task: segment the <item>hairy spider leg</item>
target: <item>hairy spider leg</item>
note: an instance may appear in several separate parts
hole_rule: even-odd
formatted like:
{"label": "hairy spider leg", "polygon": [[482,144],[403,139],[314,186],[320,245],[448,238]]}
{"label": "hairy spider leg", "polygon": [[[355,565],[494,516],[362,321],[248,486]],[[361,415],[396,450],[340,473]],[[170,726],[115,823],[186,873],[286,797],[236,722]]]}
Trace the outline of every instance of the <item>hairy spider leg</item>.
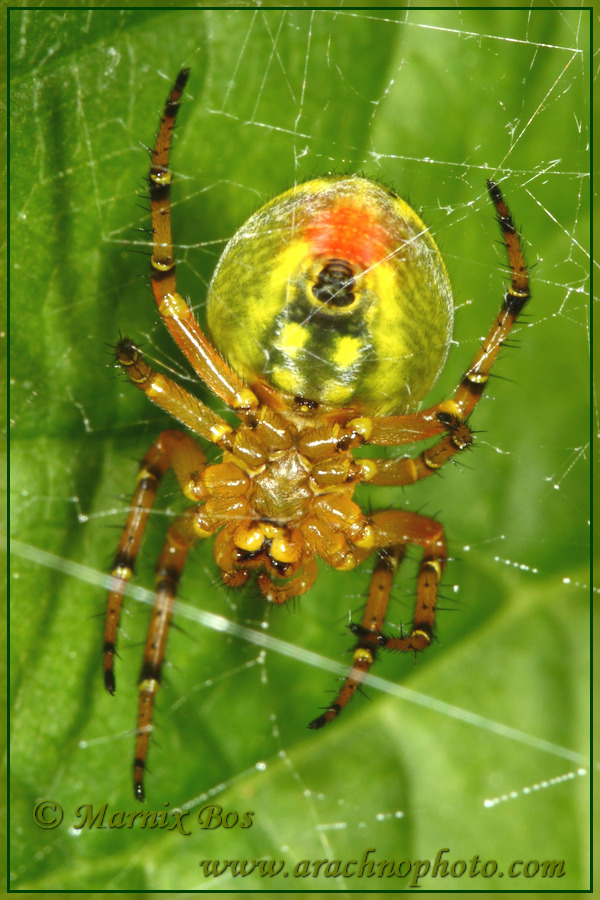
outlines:
{"label": "hairy spider leg", "polygon": [[[351,630],[358,638],[353,657],[353,666],[334,702],[308,726],[313,729],[321,728],[338,716],[360,686],[375,660],[377,649],[385,649],[406,652],[424,650],[431,642],[434,632],[437,591],[446,562],[446,549],[443,527],[433,519],[406,511],[386,511],[373,514],[372,523],[376,544],[381,548],[373,571],[367,603],[361,625],[351,624]],[[408,635],[397,637],[384,636],[382,630],[395,572],[405,555],[407,545],[415,545],[423,547],[423,555],[418,572],[416,601],[412,627]]]}
{"label": "hairy spider leg", "polygon": [[[377,417],[373,419],[369,442],[382,445],[400,444],[424,439],[448,430],[451,436],[466,427],[465,422],[481,397],[498,354],[509,333],[530,296],[528,269],[525,262],[518,233],[500,188],[490,179],[487,183],[489,193],[496,210],[507,253],[511,276],[511,283],[504,297],[502,306],[480,349],[463,376],[452,399],[418,413],[404,416]],[[391,479],[397,466],[401,479],[404,473],[402,460],[395,460],[385,468]],[[464,449],[464,441],[461,436],[454,444],[454,450],[444,458],[444,462],[456,452]],[[403,480],[374,480],[376,484],[408,483]],[[439,468],[434,455],[429,457],[433,462],[432,470]]]}
{"label": "hairy spider leg", "polygon": [[121,365],[133,384],[145,393],[150,400],[181,422],[197,434],[226,449],[231,447],[230,437],[234,430],[228,423],[185,389],[164,375],[153,370],[142,357],[141,352],[129,339],[122,339],[116,347],[116,360]]}
{"label": "hairy spider leg", "polygon": [[472,433],[468,424],[452,419],[450,425],[451,431],[432,446],[424,450],[417,457],[406,457],[377,460],[377,472],[372,478],[371,483],[379,486],[404,485],[411,484],[437,473],[442,466],[458,452],[467,449],[472,443]]}
{"label": "hairy spider leg", "polygon": [[[394,574],[405,554],[405,547],[399,546],[382,549],[377,556],[370,584],[368,599],[361,626],[350,623],[350,630],[357,635],[368,634],[373,631],[379,637],[383,625],[384,615],[391,589]],[[324,713],[309,723],[310,729],[319,729],[335,718],[350,701],[359,688],[375,659],[375,651],[360,639],[354,650],[352,668],[334,702],[326,709]]]}
{"label": "hairy spider leg", "polygon": [[178,431],[166,431],[161,433],[145,455],[139,467],[136,486],[125,525],[121,536],[111,572],[112,585],[109,592],[105,625],[104,648],[104,684],[109,693],[114,694],[116,687],[114,671],[114,658],[116,650],[117,635],[124,594],[128,582],[132,576],[137,555],[151,509],[154,503],[158,488],[166,471],[172,467],[183,489],[190,472],[200,471],[206,467],[206,456],[193,439]]}
{"label": "hairy spider leg", "polygon": [[209,342],[197,323],[191,309],[176,289],[176,264],[172,242],[170,191],[173,178],[169,166],[169,162],[172,134],[180,104],[180,99],[189,76],[189,69],[181,69],[167,99],[152,153],[149,180],[153,237],[153,250],[151,260],[153,293],[160,313],[166,326],[199,376],[212,391],[243,417],[244,412],[256,409],[259,400],[239,376],[235,374]]}
{"label": "hairy spider leg", "polygon": [[511,275],[511,283],[505,295],[502,307],[481,349],[465,374],[454,396],[462,420],[468,416],[480,398],[492,367],[505,340],[530,296],[528,271],[525,263],[518,233],[499,187],[489,179],[487,183],[490,196],[495,206],[498,220],[506,247]]}
{"label": "hairy spider leg", "polygon": [[175,520],[168,530],[165,542],[157,563],[155,581],[155,597],[139,681],[139,702],[136,745],[133,771],[134,793],[137,800],[144,801],[145,797],[143,781],[149,742],[153,727],[152,722],[155,697],[161,681],[162,668],[178,585],[189,551],[198,538],[193,529],[195,510],[192,506]]}

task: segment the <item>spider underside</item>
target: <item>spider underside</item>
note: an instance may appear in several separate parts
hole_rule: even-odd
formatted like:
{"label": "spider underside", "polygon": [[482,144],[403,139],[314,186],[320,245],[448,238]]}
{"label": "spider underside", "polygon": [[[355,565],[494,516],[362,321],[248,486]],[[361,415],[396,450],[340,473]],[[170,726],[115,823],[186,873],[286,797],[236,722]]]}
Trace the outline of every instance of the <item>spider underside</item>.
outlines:
{"label": "spider underside", "polygon": [[[351,570],[374,553],[376,558],[362,622],[350,626],[356,640],[351,671],[333,702],[308,726],[316,730],[336,718],[360,685],[380,650],[423,651],[434,637],[436,597],[446,560],[444,530],[436,520],[415,513],[390,509],[366,515],[352,498],[357,484],[407,485],[435,474],[449,460],[472,444],[472,433],[467,420],[479,400],[500,349],[529,296],[528,275],[515,225],[498,185],[487,182],[507,251],[511,282],[492,327],[451,398],[421,411],[379,416],[361,406],[360,398],[342,406],[277,389],[259,372],[252,382],[236,373],[198,327],[191,309],[176,289],[176,270],[171,232],[169,159],[172,131],[189,71],[182,69],[168,97],[152,153],[149,177],[153,238],[151,286],[162,320],[203,383],[235,413],[240,422],[236,429],[182,387],[149,367],[137,345],[125,337],[117,346],[116,359],[134,385],[188,429],[163,431],[142,459],[128,516],[112,566],[104,642],[104,679],[108,692],[115,693],[114,656],[122,601],[161,479],[171,467],[184,495],[193,504],[171,523],[156,566],[155,599],[142,663],[133,778],[135,797],[144,800],[144,775],[153,714],[177,588],[189,550],[197,541],[215,536],[215,559],[225,585],[238,588],[253,575],[265,599],[278,605],[306,592],[317,578],[317,557],[339,570]],[[382,633],[394,575],[410,544],[421,548],[413,621],[405,633],[392,637]],[[310,300],[340,315],[354,302],[358,278],[347,260],[332,258],[321,270]],[[376,460],[354,458],[353,450],[367,443],[392,447],[428,439],[436,441],[417,456]],[[189,432],[222,449],[222,461],[209,465],[203,450]]]}

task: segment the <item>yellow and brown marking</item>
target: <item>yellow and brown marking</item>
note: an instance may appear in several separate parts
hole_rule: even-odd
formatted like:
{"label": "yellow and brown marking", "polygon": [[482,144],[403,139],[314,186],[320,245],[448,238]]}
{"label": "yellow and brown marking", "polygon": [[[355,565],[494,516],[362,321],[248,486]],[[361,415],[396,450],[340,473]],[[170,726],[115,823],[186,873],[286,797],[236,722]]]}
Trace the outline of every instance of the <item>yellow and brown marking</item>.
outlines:
{"label": "yellow and brown marking", "polygon": [[[118,342],[117,360],[135,386],[194,433],[224,451],[223,459],[210,466],[191,436],[165,430],[144,457],[111,572],[104,641],[104,673],[107,690],[116,690],[113,667],[120,611],[149,515],[164,473],[172,467],[182,492],[194,504],[171,524],[156,567],[155,598],[141,669],[134,771],[134,794],[141,801],[155,699],[160,683],[177,589],[189,550],[196,541],[215,535],[214,555],[225,585],[240,588],[252,575],[266,600],[279,605],[308,591],[317,576],[317,557],[339,570],[353,569],[375,551],[377,555],[362,623],[349,626],[356,639],[352,668],[335,700],[309,727],[319,728],[336,718],[364,681],[380,649],[418,653],[434,639],[437,596],[447,557],[443,527],[431,518],[395,509],[365,515],[353,498],[356,484],[407,485],[436,473],[473,443],[468,418],[482,395],[498,353],[529,296],[528,272],[511,214],[496,183],[487,182],[508,255],[512,281],[491,329],[451,398],[421,412],[379,415],[413,408],[432,383],[444,359],[450,335],[451,294],[443,261],[425,226],[403,200],[381,186],[360,178],[325,178],[297,186],[258,211],[230,242],[216,271],[209,294],[209,321],[226,362],[205,336],[176,286],[176,262],[171,230],[171,174],[169,163],[172,132],[189,71],[182,69],[169,95],[156,138],[149,174],[153,242],[152,289],[162,319],[204,384],[236,413],[241,423],[236,429],[189,392],[149,366],[138,347],[126,338]],[[409,545],[422,549],[411,628],[389,636],[383,629],[394,577]],[[412,458],[357,459],[352,452],[367,442],[386,446],[405,445],[430,438],[433,444]]]}

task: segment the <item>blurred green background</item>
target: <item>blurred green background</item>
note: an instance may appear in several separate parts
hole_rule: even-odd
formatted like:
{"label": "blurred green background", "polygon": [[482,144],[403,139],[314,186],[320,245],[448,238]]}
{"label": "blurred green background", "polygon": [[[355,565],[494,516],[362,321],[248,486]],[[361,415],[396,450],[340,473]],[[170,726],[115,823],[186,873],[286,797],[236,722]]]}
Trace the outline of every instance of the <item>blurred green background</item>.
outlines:
{"label": "blurred green background", "polygon": [[[348,861],[372,846],[375,859],[431,859],[444,847],[449,860],[494,859],[503,870],[514,860],[565,860],[564,878],[423,878],[426,890],[574,890],[588,887],[588,749],[589,302],[589,11],[539,9],[505,10],[132,10],[11,10],[11,171],[12,529],[16,540],[11,582],[12,822],[11,885],[28,890],[260,889],[400,890],[407,881],[393,878],[205,879],[197,863],[208,858]],[[148,809],[187,808],[191,818],[210,800],[228,810],[255,811],[253,828],[203,832],[193,820],[190,838],[162,829],[73,830],[79,805],[136,811],[130,785],[139,662],[149,610],[130,598],[123,621],[116,697],[105,695],[100,678],[104,590],[88,583],[88,571],[101,576],[110,566],[140,457],[168,420],[113,371],[110,346],[122,331],[204,397],[158,320],[148,282],[144,186],[146,156],[169,85],[182,64],[193,69],[175,141],[173,213],[180,288],[202,317],[206,286],[225,242],[257,207],[296,182],[328,172],[360,172],[394,186],[429,223],[451,272],[457,308],[452,354],[429,402],[449,396],[501,304],[505,260],[485,186],[487,176],[499,180],[520,227],[532,272],[533,299],[472,420],[478,447],[441,477],[408,489],[360,489],[365,505],[414,509],[443,520],[452,559],[445,576],[437,644],[421,657],[381,657],[374,674],[419,693],[421,706],[369,687],[333,726],[316,734],[305,729],[337,685],[331,673],[181,618],[170,639],[165,689],[160,692],[147,786]],[[340,662],[349,662],[348,612],[358,618],[368,585],[369,567],[341,575],[323,570],[315,589],[288,608],[272,610],[251,594],[228,595],[218,586],[210,543],[194,551],[181,586],[182,601]],[[181,507],[173,481],[167,479],[138,564],[138,583],[148,586],[168,517]],[[413,551],[397,581],[388,619],[391,628],[411,619],[417,557]],[[43,831],[32,822],[33,806],[45,798],[58,802],[66,814],[59,828]],[[478,717],[471,724],[452,714],[452,706]],[[508,738],[494,722],[521,732],[523,740]]]}

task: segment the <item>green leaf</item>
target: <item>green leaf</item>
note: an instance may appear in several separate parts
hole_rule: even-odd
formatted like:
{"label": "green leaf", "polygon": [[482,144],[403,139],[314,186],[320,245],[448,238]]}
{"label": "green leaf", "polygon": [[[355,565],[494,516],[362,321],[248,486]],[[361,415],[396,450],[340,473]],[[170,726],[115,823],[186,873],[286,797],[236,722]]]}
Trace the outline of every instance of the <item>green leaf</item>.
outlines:
{"label": "green leaf", "polygon": [[[447,861],[496,860],[503,877],[425,875],[418,883],[427,890],[574,890],[587,888],[588,766],[588,309],[588,12],[567,9],[445,10],[268,9],[11,9],[11,371],[13,382],[11,669],[12,887],[24,890],[402,890],[414,877],[335,875],[336,865],[304,878],[205,877],[200,860],[284,859],[290,873],[298,860],[356,860],[371,847],[373,861],[432,860],[445,847]],[[449,396],[502,303],[504,256],[484,181],[499,179],[520,227],[532,273],[533,299],[472,420],[478,446],[465,460],[411,489],[360,489],[365,505],[414,509],[443,521],[452,560],[446,572],[436,645],[420,657],[382,656],[372,674],[383,678],[322,733],[305,728],[337,685],[329,669],[308,663],[307,650],[331,661],[349,662],[348,615],[358,616],[368,587],[369,565],[343,575],[323,570],[314,590],[286,609],[269,609],[254,595],[226,593],[219,584],[210,543],[194,551],[181,586],[182,609],[170,639],[165,687],[160,690],[147,784],[148,810],[183,809],[190,836],[149,826],[75,829],[80,806],[135,813],[131,776],[139,665],[149,609],[129,597],[121,638],[117,695],[108,697],[101,681],[103,588],[134,483],[137,461],[169,420],[113,371],[110,346],[125,333],[205,399],[157,316],[147,279],[148,215],[143,197],[147,154],[168,88],[182,64],[192,69],[174,145],[173,225],[178,248],[178,285],[202,318],[206,286],[225,242],[255,208],[299,180],[329,172],[361,172],[395,186],[428,222],[447,262],[456,296],[455,344],[430,402]],[[174,480],[167,480],[139,560],[137,582],[148,587],[167,522],[181,504]],[[413,551],[398,578],[388,617],[390,630],[411,619],[417,556]],[[291,656],[201,624],[217,614],[291,647]],[[207,804],[254,815],[252,828],[202,829],[197,814]],[[516,860],[564,860],[564,877],[509,877],[508,865]],[[36,826],[33,809],[45,799],[61,804],[65,818],[55,830]]]}

